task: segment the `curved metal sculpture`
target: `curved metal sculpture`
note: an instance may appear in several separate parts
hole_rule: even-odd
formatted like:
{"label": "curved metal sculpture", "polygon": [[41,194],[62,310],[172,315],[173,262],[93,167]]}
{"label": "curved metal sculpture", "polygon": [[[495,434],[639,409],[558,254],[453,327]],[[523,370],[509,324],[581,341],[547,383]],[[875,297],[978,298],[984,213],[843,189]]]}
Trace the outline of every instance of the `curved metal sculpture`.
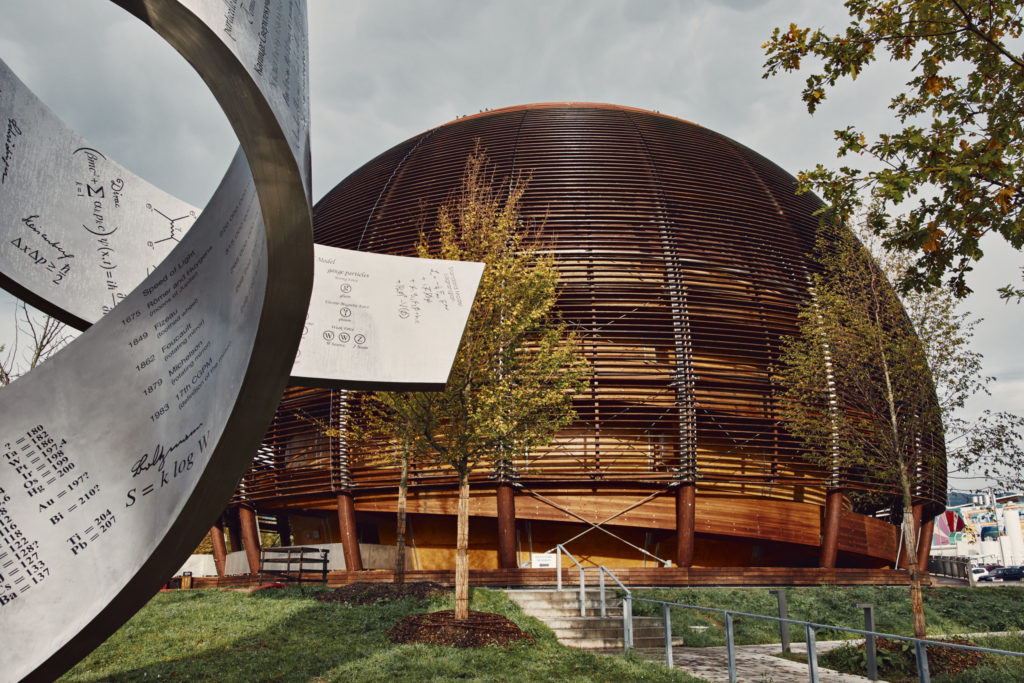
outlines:
{"label": "curved metal sculpture", "polygon": [[[310,208],[306,10],[304,0],[263,1],[262,22],[235,21],[234,5],[210,0],[117,0],[120,5],[153,28],[195,67],[220,103],[242,144],[210,203],[172,251],[130,292],[116,280],[131,266],[117,249],[130,237],[141,248],[153,237],[130,235],[133,221],[167,197],[134,201],[131,177],[51,119],[7,71],[0,78],[0,113],[8,133],[0,195],[7,252],[21,259],[23,291],[56,291],[74,305],[76,288],[110,287],[116,312],[101,319],[50,361],[0,393],[0,501],[0,620],[6,633],[17,633],[17,647],[3,648],[0,665],[5,677],[50,679],[69,667],[134,613],[194,547],[244,471],[286,383],[303,327],[313,270]],[[58,238],[61,211],[79,213],[87,249]],[[6,260],[4,268],[9,281],[21,277]]]}
{"label": "curved metal sculpture", "polygon": [[[109,313],[185,238],[201,210],[166,193],[134,175],[71,131],[0,62],[0,105],[8,121],[11,153],[0,188],[0,200],[11,236],[0,245],[0,286],[81,331]],[[482,264],[392,256],[314,245],[314,282],[308,315],[291,379],[304,385],[340,387],[437,388],[443,386],[459,343],[482,270]],[[399,290],[413,288],[433,293],[416,318],[403,316]],[[159,339],[172,332],[173,314],[156,323]],[[18,122],[31,121],[26,133]],[[37,150],[30,154],[19,153],[27,147]]]}

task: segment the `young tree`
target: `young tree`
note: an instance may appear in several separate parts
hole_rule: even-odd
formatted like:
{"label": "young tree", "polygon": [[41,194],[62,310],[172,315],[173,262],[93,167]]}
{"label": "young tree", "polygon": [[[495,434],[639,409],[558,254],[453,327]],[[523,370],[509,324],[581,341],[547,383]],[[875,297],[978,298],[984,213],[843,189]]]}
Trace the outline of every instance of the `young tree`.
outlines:
{"label": "young tree", "polygon": [[31,309],[25,302],[18,301],[15,307],[15,329],[10,349],[0,345],[0,386],[5,386],[22,375],[30,371],[69,342],[73,337],[64,324],[49,316]]}
{"label": "young tree", "polygon": [[577,335],[553,319],[557,277],[553,259],[532,245],[519,214],[520,200],[527,186],[521,179],[503,183],[508,192],[497,191],[485,154],[479,148],[469,156],[459,196],[439,210],[436,234],[424,234],[418,249],[420,257],[480,261],[486,264],[469,319],[445,389],[434,393],[374,393],[366,400],[364,418],[412,458],[450,465],[458,479],[458,499],[455,616],[460,620],[468,619],[468,532],[469,474],[483,461],[497,465],[545,444],[576,417],[571,402],[573,394],[586,388],[590,368],[581,354]]}
{"label": "young tree", "polygon": [[[802,95],[810,114],[826,99],[828,90],[845,77],[855,78],[883,52],[894,62],[907,62],[911,77],[889,102],[899,128],[870,140],[853,125],[836,131],[839,157],[864,154],[877,162],[875,171],[848,166],[833,171],[821,165],[798,176],[803,190],[816,190],[841,220],[848,220],[861,204],[865,189],[872,199],[868,222],[889,248],[914,253],[899,281],[901,291],[930,289],[947,281],[958,298],[970,293],[964,278],[981,255],[980,238],[989,233],[1001,234],[1015,250],[1024,246],[1024,131],[1020,114],[1024,109],[1024,55],[1018,52],[1024,25],[1024,4],[1010,0],[846,0],[850,21],[844,32],[832,34],[791,24],[788,30],[776,28],[764,47],[766,52],[765,77],[802,68],[808,58],[815,58],[821,66],[808,76]],[[1024,296],[1024,288],[1008,285],[1000,290],[1004,298]],[[917,201],[905,214],[897,213],[904,202]]]}
{"label": "young tree", "polygon": [[[1007,488],[1024,486],[1024,417],[1005,411],[986,410],[970,419],[963,415],[972,397],[990,394],[989,387],[996,378],[983,374],[983,355],[973,348],[974,331],[981,319],[962,309],[962,302],[947,288],[937,288],[926,292],[908,292],[901,297],[904,308],[923,347],[933,380],[945,430],[946,453],[949,471],[972,472],[988,480],[995,480]],[[862,227],[856,232],[890,282],[894,282],[906,271],[910,258],[907,254],[886,251],[872,232]]]}
{"label": "young tree", "polygon": [[785,339],[777,377],[782,389],[783,418],[789,429],[808,446],[808,457],[839,479],[864,477],[884,487],[895,487],[902,508],[903,552],[907,556],[915,636],[924,637],[925,629],[920,573],[916,561],[917,534],[913,521],[914,496],[922,487],[941,486],[941,482],[921,481],[922,473],[943,472],[942,421],[926,354],[892,288],[864,248],[848,230],[823,228],[815,254],[823,269],[811,277],[811,296],[799,316],[800,335]]}

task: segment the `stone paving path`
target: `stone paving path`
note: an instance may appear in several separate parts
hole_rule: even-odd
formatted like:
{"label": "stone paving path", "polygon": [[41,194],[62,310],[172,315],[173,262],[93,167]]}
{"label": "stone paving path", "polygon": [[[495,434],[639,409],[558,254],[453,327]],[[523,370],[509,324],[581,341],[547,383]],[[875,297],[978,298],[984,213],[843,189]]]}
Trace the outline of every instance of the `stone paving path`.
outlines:
{"label": "stone paving path", "polygon": [[[788,683],[792,681],[809,681],[808,668],[806,664],[784,659],[775,655],[781,651],[780,643],[736,646],[737,683]],[[673,658],[675,667],[687,671],[693,675],[717,683],[728,683],[728,667],[725,647],[689,648],[673,645]],[[869,681],[865,676],[846,674],[818,666],[820,683],[849,683]],[[944,635],[928,635],[933,639],[956,637],[963,638],[1017,634],[1024,634],[1024,630]],[[818,641],[815,646],[819,655],[846,643],[858,645],[864,641],[856,640]],[[639,652],[655,661],[665,664],[664,649],[647,649]],[[792,642],[790,648],[793,653],[807,654],[806,642]]]}
{"label": "stone paving path", "polygon": [[[792,681],[809,681],[808,665],[774,656],[781,650],[780,644],[736,646],[737,682],[742,683],[788,683]],[[725,646],[716,647],[690,648],[673,646],[673,657],[675,667],[688,672],[695,676],[717,683],[728,683],[728,670]],[[818,666],[820,683],[849,683],[869,681],[866,677],[841,673]],[[816,645],[818,654],[852,641],[820,641]],[[643,650],[642,653],[656,661],[664,663],[664,650]],[[806,654],[806,645],[802,643],[791,643],[791,651]]]}

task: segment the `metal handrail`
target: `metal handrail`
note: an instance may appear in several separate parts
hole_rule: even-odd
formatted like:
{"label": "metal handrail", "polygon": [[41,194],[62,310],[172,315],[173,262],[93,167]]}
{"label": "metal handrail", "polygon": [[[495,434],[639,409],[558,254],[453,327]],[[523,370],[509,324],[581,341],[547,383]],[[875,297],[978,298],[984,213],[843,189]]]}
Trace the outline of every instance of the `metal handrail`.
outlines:
{"label": "metal handrail", "polygon": [[[930,683],[926,646],[931,645],[994,654],[1024,657],[1024,653],[903,636],[881,632],[818,623],[709,607],[690,605],[676,602],[629,596],[637,601],[661,605],[666,622],[666,632],[670,627],[669,607],[674,606],[701,611],[720,613],[724,616],[726,631],[726,647],[730,683],[736,683],[736,664],[732,620],[734,616],[739,616],[805,626],[809,674],[811,683],[817,683],[818,679],[815,629],[824,629],[847,632],[862,635],[866,637],[873,636],[914,643],[918,674],[918,680],[922,683]],[[670,637],[666,634],[666,643],[670,643]]]}
{"label": "metal handrail", "polygon": [[562,591],[561,556],[563,552],[573,561],[579,569],[579,599],[580,617],[585,616],[585,589],[584,568],[569,551],[560,544],[556,545],[556,576],[557,590]]}
{"label": "metal handrail", "polygon": [[557,590],[562,591],[561,553],[565,553],[579,569],[579,608],[581,617],[586,617],[585,600],[585,569],[589,568],[598,570],[600,597],[600,618],[607,618],[605,582],[605,573],[624,591],[623,604],[624,649],[628,650],[633,648],[632,599],[632,592],[617,577],[610,569],[602,565],[596,565],[589,567],[585,567],[561,544],[557,544],[556,549],[556,576]]}

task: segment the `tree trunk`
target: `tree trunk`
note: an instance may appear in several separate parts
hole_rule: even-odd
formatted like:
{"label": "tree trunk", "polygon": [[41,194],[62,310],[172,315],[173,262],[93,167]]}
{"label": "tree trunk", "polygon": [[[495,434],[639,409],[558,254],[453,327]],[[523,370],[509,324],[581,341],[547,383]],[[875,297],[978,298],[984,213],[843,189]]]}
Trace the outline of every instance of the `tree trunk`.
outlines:
{"label": "tree trunk", "polygon": [[400,476],[397,509],[396,536],[396,557],[394,575],[394,584],[403,584],[405,579],[406,525],[406,518],[409,458],[407,452],[403,452],[401,460],[401,472]]}
{"label": "tree trunk", "polygon": [[921,573],[917,561],[916,534],[912,506],[909,495],[905,493],[903,508],[903,531],[904,545],[903,552],[908,560],[907,566],[910,582],[910,594],[914,631],[914,637],[921,638],[926,638],[926,628],[921,580]]}
{"label": "tree trunk", "polygon": [[468,473],[460,473],[459,480],[459,491],[457,525],[457,549],[455,579],[455,619],[461,621],[468,620],[469,604],[468,586],[469,582],[468,569],[468,510],[469,492]]}

